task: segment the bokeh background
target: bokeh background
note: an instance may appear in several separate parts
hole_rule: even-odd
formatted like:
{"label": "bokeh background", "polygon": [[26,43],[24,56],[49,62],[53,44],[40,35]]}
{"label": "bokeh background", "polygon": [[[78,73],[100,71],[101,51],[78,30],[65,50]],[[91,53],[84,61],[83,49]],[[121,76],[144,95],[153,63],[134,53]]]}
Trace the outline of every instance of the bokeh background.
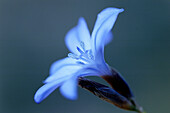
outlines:
{"label": "bokeh background", "polygon": [[[147,113],[170,113],[170,99],[170,28],[170,0],[0,0],[0,113],[130,113],[132,112],[122,110],[108,103],[101,100],[83,89],[79,88],[79,98],[75,101],[71,101],[64,98],[60,93],[58,89],[40,104],[36,104],[33,99],[34,94],[39,87],[43,85],[42,82],[48,75],[49,68],[52,63],[57,60],[66,57],[69,51],[67,49],[65,45],[64,38],[67,31],[76,25],[78,18],[84,16],[91,32],[96,19],[96,15],[103,9],[107,7],[112,7],[125,8],[124,12],[120,14],[113,29],[114,39],[105,49],[105,58],[108,63],[120,71],[130,86],[134,93],[139,104],[143,106]],[[93,77],[91,78],[99,82],[103,82],[101,79]]]}

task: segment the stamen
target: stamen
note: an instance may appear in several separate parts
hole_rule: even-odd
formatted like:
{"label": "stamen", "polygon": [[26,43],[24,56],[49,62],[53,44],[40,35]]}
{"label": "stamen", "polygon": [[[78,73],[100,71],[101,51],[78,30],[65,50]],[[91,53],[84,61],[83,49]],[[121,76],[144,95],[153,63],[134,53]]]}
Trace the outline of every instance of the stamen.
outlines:
{"label": "stamen", "polygon": [[78,61],[79,58],[80,57],[75,54],[71,53],[70,54],[69,52],[68,57],[75,59],[77,59]]}
{"label": "stamen", "polygon": [[77,50],[82,54],[85,53],[78,47],[77,46]]}
{"label": "stamen", "polygon": [[80,45],[85,52],[85,47],[84,42],[82,42],[81,40]]}
{"label": "stamen", "polygon": [[82,61],[77,61],[76,63],[85,65],[84,64],[86,63],[80,62]]}
{"label": "stamen", "polygon": [[81,56],[79,58],[84,61],[87,62],[89,62],[89,59],[83,55],[79,55]]}
{"label": "stamen", "polygon": [[92,51],[90,50],[86,50],[86,55],[87,53],[88,58],[94,60],[94,58],[92,54]]}
{"label": "stamen", "polygon": [[80,54],[81,55],[78,55],[71,53],[68,54],[68,57],[78,60],[77,63],[80,64],[92,63],[94,59],[93,54],[92,56],[92,51],[90,50],[85,50],[85,47],[84,42],[81,41],[80,44],[79,48],[77,45],[77,49]]}

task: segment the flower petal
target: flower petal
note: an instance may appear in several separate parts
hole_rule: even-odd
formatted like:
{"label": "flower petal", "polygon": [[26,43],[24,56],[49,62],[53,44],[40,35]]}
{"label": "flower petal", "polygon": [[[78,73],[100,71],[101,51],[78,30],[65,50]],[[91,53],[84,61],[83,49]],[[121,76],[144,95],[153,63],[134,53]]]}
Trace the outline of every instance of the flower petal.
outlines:
{"label": "flower petal", "polygon": [[92,47],[93,45],[92,49],[94,53],[94,55],[96,55],[96,51],[98,51],[101,47],[103,50],[104,46],[103,42],[105,42],[105,39],[103,38],[107,38],[106,36],[111,30],[116,20],[119,13],[124,11],[122,10],[124,9],[111,8],[107,8],[105,9],[100,13],[98,14],[97,18],[92,34]]}
{"label": "flower petal", "polygon": [[54,81],[58,81],[56,80],[60,79],[64,77],[65,79],[65,77],[69,78],[73,76],[73,74],[80,70],[81,69],[83,68],[79,65],[77,64],[73,64],[75,65],[67,65],[62,67],[58,70],[52,75],[47,78],[44,82],[44,83],[48,83]]}
{"label": "flower petal", "polygon": [[[100,48],[98,48],[98,49],[95,54],[96,54],[97,57],[95,59],[96,62],[102,66],[104,67],[101,69],[107,69],[108,71],[108,67],[105,61],[104,56],[104,46],[111,42],[112,38],[113,40],[113,36],[112,32],[110,32],[106,35],[102,37],[106,37],[102,39],[105,39],[100,43],[102,43]],[[104,40],[104,44],[103,42]]]}
{"label": "flower petal", "polygon": [[56,71],[65,66],[76,64],[77,60],[67,57],[65,58],[64,58],[60,60],[55,61],[51,66],[50,69],[50,75],[53,75]]}
{"label": "flower petal", "polygon": [[92,76],[98,76],[103,75],[100,68],[99,70],[98,67],[95,65],[89,65],[87,66],[82,69],[77,73],[78,77]]}
{"label": "flower petal", "polygon": [[63,78],[61,79],[60,79],[56,81],[49,83],[48,83],[44,85],[40,88],[39,88],[34,97],[35,102],[38,103],[39,103],[43,100],[50,94],[58,87],[60,86],[62,82],[66,80],[68,78]]}
{"label": "flower petal", "polygon": [[77,51],[77,47],[81,48],[81,43],[82,41],[85,45],[86,50],[87,49],[91,48],[90,41],[90,34],[86,23],[84,19],[85,18],[80,18],[78,22],[78,25],[72,29],[68,32],[65,38],[65,42],[69,50],[73,53],[78,55],[80,53]]}
{"label": "flower petal", "polygon": [[79,77],[94,76],[110,75],[112,74],[111,71],[111,70],[107,64],[106,63],[102,64],[97,64],[97,63],[94,65],[90,65],[86,66],[82,69],[78,71],[78,74],[77,72],[75,76]]}
{"label": "flower petal", "polygon": [[106,45],[110,43],[112,41],[113,37],[113,33],[111,32],[109,32],[106,37],[105,40],[105,44],[103,45]]}
{"label": "flower petal", "polygon": [[75,76],[71,78],[65,82],[64,83],[60,88],[60,91],[63,96],[68,99],[73,100],[77,99],[77,76],[76,78]]}
{"label": "flower petal", "polygon": [[88,27],[84,18],[82,17],[80,18],[79,19],[78,24],[77,28],[78,26],[78,33],[80,40],[80,41],[84,42],[85,46],[86,51],[87,50],[91,49],[90,38],[90,33],[88,29]]}

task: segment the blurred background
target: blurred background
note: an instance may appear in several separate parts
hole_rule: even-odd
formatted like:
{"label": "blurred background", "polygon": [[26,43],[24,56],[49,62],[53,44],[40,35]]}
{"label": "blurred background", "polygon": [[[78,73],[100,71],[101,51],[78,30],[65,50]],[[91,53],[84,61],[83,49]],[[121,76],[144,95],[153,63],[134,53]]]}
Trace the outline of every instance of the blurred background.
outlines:
{"label": "blurred background", "polygon": [[[122,110],[108,103],[101,100],[83,89],[79,88],[79,98],[75,101],[71,101],[64,98],[57,89],[46,99],[42,103],[38,104],[34,102],[33,97],[38,88],[43,85],[42,82],[48,75],[49,68],[52,63],[57,60],[66,57],[69,51],[67,49],[65,45],[64,38],[67,31],[76,25],[79,17],[84,16],[91,32],[97,15],[102,9],[109,7],[125,8],[124,12],[120,14],[113,29],[114,39],[105,49],[105,58],[109,65],[114,67],[121,72],[133,91],[137,101],[149,113],[170,113],[170,99],[170,28],[170,1],[168,0],[0,0],[0,113],[133,113],[129,111]],[[101,79],[92,76],[92,79],[102,83]]]}

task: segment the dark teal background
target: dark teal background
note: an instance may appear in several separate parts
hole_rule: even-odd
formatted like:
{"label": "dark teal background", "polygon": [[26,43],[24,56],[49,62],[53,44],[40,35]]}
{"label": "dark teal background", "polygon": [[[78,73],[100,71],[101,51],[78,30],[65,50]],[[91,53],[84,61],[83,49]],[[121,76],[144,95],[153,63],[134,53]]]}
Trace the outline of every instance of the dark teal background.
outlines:
{"label": "dark teal background", "polygon": [[[47,77],[50,65],[56,60],[66,57],[68,53],[64,40],[65,35],[69,29],[75,26],[79,17],[84,16],[91,32],[97,15],[103,8],[112,7],[125,8],[124,12],[120,14],[113,29],[114,39],[105,49],[105,58],[108,64],[118,69],[129,84],[134,93],[139,104],[143,106],[147,113],[170,113],[170,40],[170,0],[0,0],[0,113],[132,113],[132,112],[122,110],[110,104],[99,99],[83,89],[79,88],[79,96],[78,100],[74,101],[67,100],[59,93],[58,89],[54,92],[45,100],[40,104],[36,104],[33,99],[33,97],[37,89],[42,85],[42,81]],[[92,78],[103,83],[103,81],[94,77]]]}

